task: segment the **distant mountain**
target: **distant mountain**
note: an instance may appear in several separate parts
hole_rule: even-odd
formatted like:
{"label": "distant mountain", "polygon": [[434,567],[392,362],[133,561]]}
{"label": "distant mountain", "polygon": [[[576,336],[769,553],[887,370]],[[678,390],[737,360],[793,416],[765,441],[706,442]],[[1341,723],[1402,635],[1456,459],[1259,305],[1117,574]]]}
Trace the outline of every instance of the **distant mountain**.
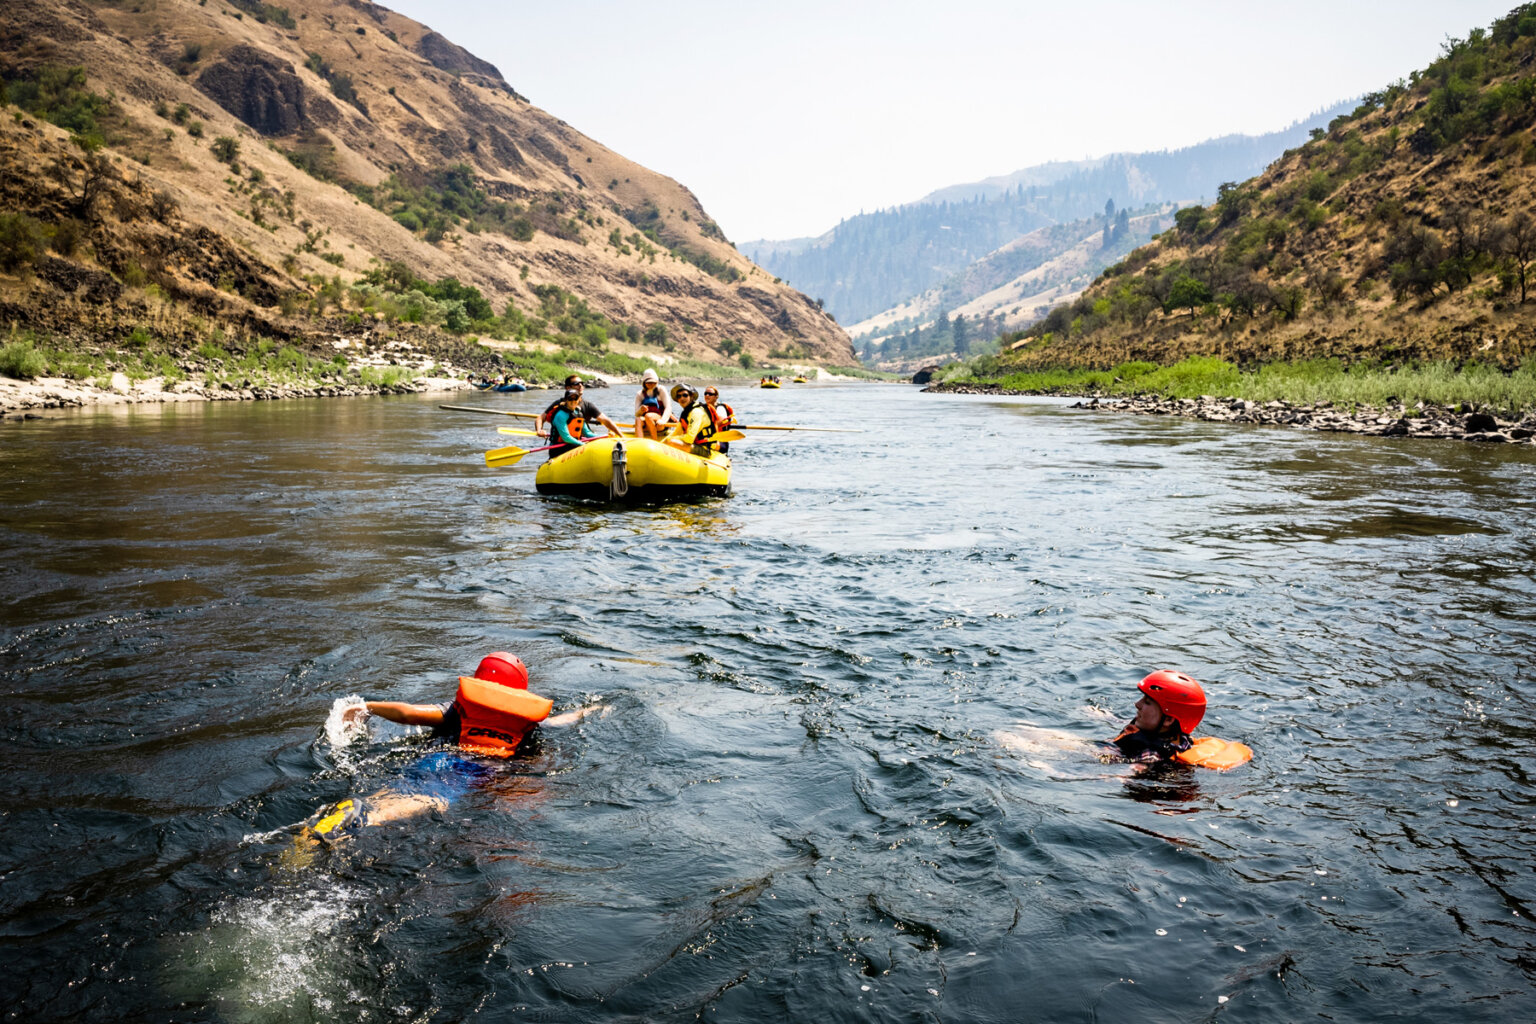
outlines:
{"label": "distant mountain", "polygon": [[964,357],[976,346],[1042,318],[1053,307],[1076,298],[1104,269],[1173,224],[1174,204],[1160,204],[1037,229],[988,254],[932,289],[849,329],[861,360],[881,370],[906,371],[939,358]]}
{"label": "distant mountain", "polygon": [[1259,136],[1228,136],[1174,151],[1114,155],[1092,161],[1046,164],[980,182],[943,188],[915,203],[850,218],[817,239],[742,242],[741,252],[796,288],[818,299],[843,323],[857,323],[911,299],[1016,238],[1042,227],[1097,216],[1111,200],[1120,208],[1167,202],[1189,202],[1214,195],[1220,183],[1250,178],[1289,147],[1302,143],[1311,131],[1353,106],[1352,102],[1319,113],[1284,130]]}
{"label": "distant mountain", "polygon": [[1350,361],[1468,360],[1512,369],[1536,356],[1536,7],[1527,3],[1485,29],[1446,42],[1437,61],[1372,95],[1272,164],[1261,176],[1222,187],[1213,204],[1179,209],[1174,228],[1117,262],[1075,302],[1059,306],[1026,333],[1011,338],[999,369],[1115,365],[1132,359],[1168,364],[1190,355],[1216,355],[1248,367],[1276,360],[1335,358]]}
{"label": "distant mountain", "polygon": [[1049,186],[1075,173],[1093,170],[1109,157],[1090,160],[1076,161],[1056,161],[1034,166],[1005,175],[990,177],[981,181],[950,186],[936,190],[917,202],[925,203],[957,202],[979,198],[992,199],[1020,186],[1031,188]]}
{"label": "distant mountain", "polygon": [[686,186],[635,163],[531,104],[493,66],[423,25],[368,0],[148,0],[144,3],[6,0],[0,12],[0,142],[0,321],[44,334],[113,339],[139,326],[183,352],[216,335],[306,341],[329,355],[337,335],[437,326],[461,338],[501,336],[536,349],[558,346],[597,358],[613,346],[722,362],[778,351],[836,366],[854,361],[847,337],[815,304],[741,257]]}

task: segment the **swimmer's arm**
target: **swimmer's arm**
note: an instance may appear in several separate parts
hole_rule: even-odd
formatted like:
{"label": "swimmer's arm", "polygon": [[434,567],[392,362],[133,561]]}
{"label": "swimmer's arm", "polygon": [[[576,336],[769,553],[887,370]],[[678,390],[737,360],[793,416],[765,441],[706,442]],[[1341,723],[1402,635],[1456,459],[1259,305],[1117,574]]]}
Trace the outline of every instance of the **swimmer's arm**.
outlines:
{"label": "swimmer's arm", "polygon": [[608,708],[603,704],[594,704],[547,718],[541,724],[545,726],[556,727],[564,727],[574,724],[587,715],[599,712],[605,712]]}
{"label": "swimmer's arm", "polygon": [[435,727],[443,723],[444,713],[438,705],[423,705],[394,702],[369,701],[365,703],[366,712],[395,723],[406,725]]}

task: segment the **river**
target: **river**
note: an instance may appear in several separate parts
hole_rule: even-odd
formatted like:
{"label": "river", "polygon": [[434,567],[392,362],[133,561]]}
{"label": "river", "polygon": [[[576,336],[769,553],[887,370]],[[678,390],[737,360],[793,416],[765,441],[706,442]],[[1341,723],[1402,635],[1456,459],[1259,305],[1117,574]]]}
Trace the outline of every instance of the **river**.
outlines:
{"label": "river", "polygon": [[[1062,400],[922,395],[903,385],[725,388],[747,423],[862,425],[859,434],[759,434],[735,445],[735,496],[617,511],[534,493],[534,455],[513,470],[484,468],[500,419],[438,410],[440,400],[532,410],[539,396],[428,396],[96,409],[0,426],[0,685],[5,693],[0,908],[5,1020],[314,1021],[983,1021],[1536,1019],[1536,706],[1536,450],[1083,413]],[[296,824],[330,800],[406,785],[431,743],[391,725],[352,745],[332,744],[323,723],[340,697],[444,701],[485,652],[515,651],[558,711],[603,704],[574,727],[547,730],[443,811],[361,831],[305,865],[284,861]],[[1212,705],[1200,731],[1250,744],[1255,760],[1229,773],[1109,764],[1031,728],[1102,740],[1130,715],[1141,675],[1167,666],[1202,680]],[[605,411],[628,411],[629,387],[592,394]]]}

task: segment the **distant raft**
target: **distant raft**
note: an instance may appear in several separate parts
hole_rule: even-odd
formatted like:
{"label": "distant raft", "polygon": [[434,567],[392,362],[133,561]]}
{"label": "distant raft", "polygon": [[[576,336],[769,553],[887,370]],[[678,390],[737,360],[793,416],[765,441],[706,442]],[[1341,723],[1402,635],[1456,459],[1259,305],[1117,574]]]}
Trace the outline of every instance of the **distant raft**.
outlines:
{"label": "distant raft", "polygon": [[1221,771],[1225,771],[1246,763],[1253,757],[1253,750],[1244,744],[1211,737],[1203,737],[1194,740],[1191,748],[1175,755],[1175,759],[1181,763]]}
{"label": "distant raft", "polygon": [[607,437],[595,439],[553,458],[538,469],[535,479],[537,492],[604,500],[647,500],[729,495],[731,491],[731,459],[718,451],[702,457],[651,439]]}

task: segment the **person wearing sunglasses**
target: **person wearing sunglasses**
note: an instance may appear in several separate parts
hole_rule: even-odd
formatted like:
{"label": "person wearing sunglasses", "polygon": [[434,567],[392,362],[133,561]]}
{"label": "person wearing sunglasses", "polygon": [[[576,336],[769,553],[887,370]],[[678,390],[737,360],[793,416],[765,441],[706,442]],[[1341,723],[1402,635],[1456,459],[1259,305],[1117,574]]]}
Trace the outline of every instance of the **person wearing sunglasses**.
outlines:
{"label": "person wearing sunglasses", "polygon": [[[704,398],[705,410],[712,422],[714,432],[718,432],[726,429],[735,423],[734,411],[731,406],[719,400],[719,391],[713,386],[708,386],[704,392]],[[729,453],[729,442],[720,442],[717,447],[721,453]]]}
{"label": "person wearing sunglasses", "polygon": [[[577,405],[568,407],[573,415],[579,418],[588,432],[586,436],[595,436],[595,431],[591,425],[599,422],[614,435],[621,435],[621,431],[615,422],[603,415],[593,403],[584,399],[584,383],[579,375],[571,374],[565,379],[565,394],[546,408],[536,423],[535,432],[542,437],[551,437],[553,421],[556,413],[566,406],[572,392],[576,393]],[[567,438],[554,438],[565,443]]]}
{"label": "person wearing sunglasses", "polygon": [[712,447],[707,441],[708,436],[714,433],[713,421],[700,400],[698,390],[691,385],[679,382],[671,390],[671,397],[681,408],[678,418],[681,430],[667,439],[675,447],[688,446],[692,454],[702,457],[712,455]]}

